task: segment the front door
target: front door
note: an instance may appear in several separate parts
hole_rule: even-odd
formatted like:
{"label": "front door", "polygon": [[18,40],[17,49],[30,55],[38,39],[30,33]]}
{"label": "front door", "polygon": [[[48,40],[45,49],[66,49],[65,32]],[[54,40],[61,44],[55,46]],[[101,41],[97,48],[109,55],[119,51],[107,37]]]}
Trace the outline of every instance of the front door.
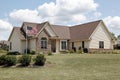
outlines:
{"label": "front door", "polygon": [[51,50],[52,52],[56,52],[56,40],[51,40]]}

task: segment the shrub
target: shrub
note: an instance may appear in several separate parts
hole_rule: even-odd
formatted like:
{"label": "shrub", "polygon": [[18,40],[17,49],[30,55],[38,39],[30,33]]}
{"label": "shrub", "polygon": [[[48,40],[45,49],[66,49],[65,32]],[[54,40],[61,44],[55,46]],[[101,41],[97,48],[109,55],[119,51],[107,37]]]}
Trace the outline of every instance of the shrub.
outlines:
{"label": "shrub", "polygon": [[17,60],[16,57],[17,56],[7,55],[6,54],[5,61],[6,66],[10,66],[15,65]]}
{"label": "shrub", "polygon": [[34,60],[35,61],[35,65],[43,66],[45,63],[46,59],[43,54],[38,54]]}
{"label": "shrub", "polygon": [[77,49],[82,50],[81,46]]}
{"label": "shrub", "polygon": [[51,55],[53,55],[52,52],[48,52],[49,57]]}
{"label": "shrub", "polygon": [[112,54],[120,54],[120,51],[119,50],[116,50],[112,51]]}
{"label": "shrub", "polygon": [[78,54],[82,54],[83,53],[82,50],[78,50],[77,52]]}
{"label": "shrub", "polygon": [[59,51],[61,52],[59,53],[66,54],[70,52],[67,50],[63,51]]}
{"label": "shrub", "polygon": [[19,64],[20,62],[22,66],[28,66],[30,64],[31,60],[31,56],[30,56],[26,54],[24,55],[22,55],[19,60]]}
{"label": "shrub", "polygon": [[71,50],[69,50],[70,55],[71,54],[75,52],[72,48]]}
{"label": "shrub", "polygon": [[5,63],[5,59],[6,55],[2,55],[1,57],[0,55],[0,65],[4,65]]}
{"label": "shrub", "polygon": [[36,54],[36,51],[32,50],[32,51],[29,52],[31,53],[27,53],[32,55]]}
{"label": "shrub", "polygon": [[8,52],[7,55],[19,55],[21,54],[17,51],[13,51],[15,52]]}

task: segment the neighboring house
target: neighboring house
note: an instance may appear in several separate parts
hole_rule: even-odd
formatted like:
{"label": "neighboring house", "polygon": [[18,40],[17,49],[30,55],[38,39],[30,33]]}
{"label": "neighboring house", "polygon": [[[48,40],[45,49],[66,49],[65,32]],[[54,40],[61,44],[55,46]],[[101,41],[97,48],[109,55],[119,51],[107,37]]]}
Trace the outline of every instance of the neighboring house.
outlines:
{"label": "neighboring house", "polygon": [[120,44],[120,36],[118,36],[117,40],[117,44]]}
{"label": "neighboring house", "polygon": [[8,51],[9,49],[9,42],[4,40],[1,40],[0,43],[0,48]]}
{"label": "neighboring house", "polygon": [[120,34],[117,38],[117,43],[120,48]]}
{"label": "neighboring house", "polygon": [[83,24],[73,26],[67,27],[69,26],[52,25],[48,22],[40,23],[34,23],[24,22],[21,27],[14,27],[12,31],[8,40],[10,43],[9,51],[19,51],[20,53],[24,53],[27,45],[27,49],[34,50],[38,52],[40,51],[43,52],[49,51],[54,52],[58,52],[72,49],[76,49],[76,51],[80,49],[81,48],[87,48],[88,50],[95,49],[113,49],[113,41],[111,36],[107,28],[102,20],[98,20],[98,21],[91,22]]}

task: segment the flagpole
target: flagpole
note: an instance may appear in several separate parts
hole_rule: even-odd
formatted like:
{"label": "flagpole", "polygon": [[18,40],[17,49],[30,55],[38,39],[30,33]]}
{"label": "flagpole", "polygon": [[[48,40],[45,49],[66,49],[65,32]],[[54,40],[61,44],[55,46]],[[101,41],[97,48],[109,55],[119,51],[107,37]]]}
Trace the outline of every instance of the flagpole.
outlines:
{"label": "flagpole", "polygon": [[26,28],[26,55],[27,53],[27,43],[28,45],[27,40],[27,25]]}

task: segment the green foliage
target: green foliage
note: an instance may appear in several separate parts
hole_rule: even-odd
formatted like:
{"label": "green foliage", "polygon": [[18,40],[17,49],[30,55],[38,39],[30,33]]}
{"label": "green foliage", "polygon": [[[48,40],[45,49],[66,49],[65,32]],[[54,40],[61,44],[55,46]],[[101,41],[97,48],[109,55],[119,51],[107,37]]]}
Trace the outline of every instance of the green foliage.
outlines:
{"label": "green foliage", "polygon": [[120,35],[117,36],[119,39]]}
{"label": "green foliage", "polygon": [[13,51],[15,52],[8,52],[7,55],[19,55],[21,54],[17,51]]}
{"label": "green foliage", "polygon": [[92,52],[92,50],[88,52],[91,54],[120,54],[120,50],[93,50]]}
{"label": "green foliage", "polygon": [[49,57],[51,55],[53,55],[52,52],[48,52]]}
{"label": "green foliage", "polygon": [[83,52],[81,47],[80,46],[77,52],[78,54],[82,54]]}
{"label": "green foliage", "polygon": [[32,49],[31,54],[35,54],[37,52],[33,50]]}
{"label": "green foliage", "polygon": [[83,53],[82,50],[78,50],[77,52],[78,54],[82,54]]}
{"label": "green foliage", "polygon": [[69,53],[70,52],[66,50],[64,51],[60,51],[60,53],[65,54]]}
{"label": "green foliage", "polygon": [[19,60],[19,63],[21,63],[21,66],[28,66],[30,64],[31,60],[31,56],[30,56],[26,54],[24,55],[22,55]]}
{"label": "green foliage", "polygon": [[117,38],[113,32],[110,32],[112,39],[115,39],[116,41]]}
{"label": "green foliage", "polygon": [[76,52],[72,49],[70,50],[69,51],[70,55],[71,54]]}
{"label": "green foliage", "polygon": [[6,54],[7,52],[7,51],[0,48],[0,54],[4,54],[2,53]]}
{"label": "green foliage", "polygon": [[1,49],[7,51],[9,50],[9,46],[7,44],[1,43],[0,42],[1,46]]}
{"label": "green foliage", "polygon": [[15,65],[17,60],[16,57],[17,56],[7,55],[4,55],[0,56],[0,65],[4,65],[9,66]]}
{"label": "green foliage", "polygon": [[5,63],[5,56],[7,55],[1,55],[0,58],[0,65],[4,65]]}
{"label": "green foliage", "polygon": [[111,53],[114,54],[120,54],[120,50],[115,50]]}
{"label": "green foliage", "polygon": [[6,66],[10,66],[15,65],[17,60],[16,56],[8,55],[6,55],[5,60],[5,62]]}
{"label": "green foliage", "polygon": [[35,55],[33,54],[36,54],[36,51],[32,50],[27,54]]}
{"label": "green foliage", "polygon": [[35,61],[35,65],[43,66],[45,63],[46,59],[43,54],[38,54],[34,60]]}
{"label": "green foliage", "polygon": [[[34,50],[27,49],[27,54],[33,55],[36,54],[36,51]],[[26,53],[26,49],[24,52]]]}

